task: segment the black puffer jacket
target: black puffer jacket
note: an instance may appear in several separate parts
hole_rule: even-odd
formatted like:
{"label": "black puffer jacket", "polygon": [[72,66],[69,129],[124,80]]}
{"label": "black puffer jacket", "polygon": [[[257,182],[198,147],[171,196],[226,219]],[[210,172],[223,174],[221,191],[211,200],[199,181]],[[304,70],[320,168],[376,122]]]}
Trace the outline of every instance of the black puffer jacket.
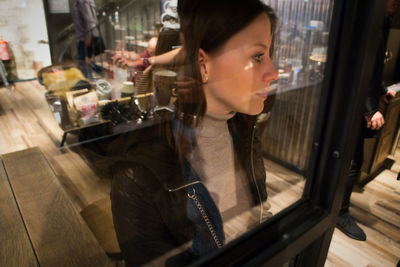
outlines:
{"label": "black puffer jacket", "polygon": [[[128,266],[133,266],[145,263],[193,239],[194,229],[193,223],[189,221],[186,206],[188,198],[185,190],[178,190],[185,186],[185,178],[183,172],[183,166],[176,153],[167,140],[164,133],[161,133],[159,129],[165,129],[159,125],[132,132],[119,137],[110,146],[110,152],[116,162],[112,169],[113,177],[111,194],[114,223],[121,250]],[[260,141],[255,125],[255,117],[241,114],[236,114],[228,123],[233,140],[234,148],[247,175],[251,189],[255,205],[267,199],[265,173]],[[188,262],[194,259],[185,259],[184,262]]]}

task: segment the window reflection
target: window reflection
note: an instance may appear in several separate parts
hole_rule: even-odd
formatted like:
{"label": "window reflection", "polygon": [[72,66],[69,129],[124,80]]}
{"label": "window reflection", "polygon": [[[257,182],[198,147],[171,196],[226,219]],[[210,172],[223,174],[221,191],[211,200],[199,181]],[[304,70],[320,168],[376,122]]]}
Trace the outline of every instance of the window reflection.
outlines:
{"label": "window reflection", "polygon": [[131,5],[104,15],[100,14],[98,29],[105,45],[104,51],[84,61],[84,68],[79,64],[66,62],[43,69],[39,77],[41,83],[47,87],[46,100],[64,134],[61,145],[82,157],[99,177],[111,180],[111,197],[114,225],[121,250],[128,265],[151,263],[157,265],[166,262],[172,265],[192,262],[230,242],[297,201],[302,195],[309,158],[325,63],[332,1],[324,0],[264,1],[268,7],[257,1],[200,1],[195,5],[189,0],[168,0],[159,5],[157,1],[148,1],[145,7]]}
{"label": "window reflection", "polygon": [[316,115],[325,66],[332,7],[333,2],[328,0],[302,1],[278,1],[270,0],[266,2],[276,10],[281,22],[275,60],[279,68],[279,77],[275,100],[271,113],[272,115],[264,132],[263,141],[264,150],[269,158],[283,162],[291,169],[302,174],[306,172],[310,156],[312,140],[315,126]]}

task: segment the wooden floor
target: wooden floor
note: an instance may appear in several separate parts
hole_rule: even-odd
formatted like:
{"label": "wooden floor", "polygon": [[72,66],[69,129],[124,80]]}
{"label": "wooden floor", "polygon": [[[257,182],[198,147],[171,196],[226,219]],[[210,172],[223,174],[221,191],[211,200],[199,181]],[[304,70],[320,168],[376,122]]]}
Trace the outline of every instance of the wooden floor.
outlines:
{"label": "wooden floor", "polygon": [[399,146],[394,156],[395,163],[390,170],[386,170],[381,173],[371,182],[362,188],[357,188],[352,194],[350,212],[357,220],[360,226],[365,232],[368,239],[364,242],[357,241],[349,238],[337,229],[335,229],[328,256],[325,267],[338,266],[367,266],[371,267],[386,266],[384,267],[396,266],[400,259],[400,181],[396,180],[400,169],[400,150]]}
{"label": "wooden floor", "polygon": [[0,88],[0,154],[18,151],[30,147],[38,146],[44,154],[52,166],[57,176],[72,200],[79,212],[90,204],[104,197],[109,194],[110,182],[106,179],[99,179],[83,160],[80,156],[67,149],[60,150],[59,147],[63,133],[61,129],[57,124],[44,97],[45,89],[36,81],[17,83],[15,87],[11,92],[3,88]]}
{"label": "wooden floor", "polygon": [[[52,166],[61,182],[78,211],[82,210],[88,205],[109,195],[110,182],[106,179],[99,179],[80,156],[68,149],[59,150],[59,145],[63,134],[52,115],[44,97],[45,89],[36,81],[17,83],[12,92],[0,87],[0,154],[3,154],[37,146],[41,149]],[[394,157],[395,163],[391,170],[386,170],[361,190],[353,193],[351,212],[358,221],[367,234],[367,242],[361,242],[350,239],[339,231],[335,230],[327,260],[325,266],[395,266],[400,258],[400,181],[395,180],[400,169],[400,149]],[[271,205],[271,212],[276,213],[294,202],[301,196],[304,183],[303,178],[290,172],[278,165],[267,162],[269,201]]]}

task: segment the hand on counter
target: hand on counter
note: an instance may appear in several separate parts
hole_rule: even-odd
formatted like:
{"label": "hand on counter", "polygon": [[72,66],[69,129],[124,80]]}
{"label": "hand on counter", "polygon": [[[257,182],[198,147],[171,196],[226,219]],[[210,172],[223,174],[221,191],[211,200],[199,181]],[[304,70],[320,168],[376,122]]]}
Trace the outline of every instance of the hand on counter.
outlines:
{"label": "hand on counter", "polygon": [[137,61],[139,56],[134,52],[132,51],[122,51],[118,50],[120,51],[115,51],[115,53],[113,57],[112,58],[114,64],[118,66],[123,68],[126,67],[133,67],[135,66],[134,62]]}
{"label": "hand on counter", "polygon": [[135,67],[142,64],[142,59],[138,58],[140,59],[132,60],[127,58],[121,57],[114,59],[114,64],[121,68],[134,67]]}
{"label": "hand on counter", "polygon": [[[162,65],[171,64],[175,58],[181,50],[181,48],[177,48],[175,49],[160,55],[154,56],[147,58],[142,58],[134,52],[124,51],[116,51],[113,57],[113,63],[122,68],[132,67],[136,67],[144,64],[147,65],[149,64],[154,65]],[[148,61],[146,62],[143,61]]]}
{"label": "hand on counter", "polygon": [[365,119],[367,123],[367,128],[369,128],[372,130],[379,130],[384,124],[385,123],[384,118],[381,112],[377,111],[372,115],[368,115],[364,116]]}
{"label": "hand on counter", "polygon": [[118,50],[117,49],[114,53],[113,59],[114,58],[119,58],[121,57],[133,60],[138,58],[139,56],[136,52],[132,51]]}

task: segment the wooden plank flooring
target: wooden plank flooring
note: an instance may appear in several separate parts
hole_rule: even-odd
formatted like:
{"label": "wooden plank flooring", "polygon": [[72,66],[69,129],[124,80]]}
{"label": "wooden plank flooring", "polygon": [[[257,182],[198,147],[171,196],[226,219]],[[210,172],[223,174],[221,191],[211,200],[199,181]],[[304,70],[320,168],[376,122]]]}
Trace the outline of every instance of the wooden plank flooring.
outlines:
{"label": "wooden plank flooring", "polygon": [[7,154],[1,156],[11,186],[22,217],[40,266],[67,266],[113,266],[104,251],[99,244],[83,219],[77,211],[49,165],[47,160],[43,155],[39,149],[33,148]]}
{"label": "wooden plank flooring", "polygon": [[102,179],[98,178],[82,159],[80,156],[68,149],[59,150],[59,146],[63,132],[56,122],[45,99],[45,89],[36,81],[16,83],[15,89],[10,92],[4,88],[0,88],[0,154],[4,154],[17,151],[36,146],[38,146],[49,161],[60,181],[69,195],[78,211],[80,211],[88,205],[109,195],[110,181],[106,179]]}
{"label": "wooden plank flooring", "polygon": [[[76,208],[80,211],[88,205],[108,195],[110,186],[109,180],[98,178],[81,157],[69,149],[58,149],[61,140],[62,132],[56,123],[44,98],[45,89],[36,81],[17,83],[14,90],[10,92],[4,88],[0,88],[0,155],[36,146],[40,148],[52,166],[58,178],[68,194]],[[335,230],[326,264],[327,267],[336,266],[395,266],[400,258],[400,181],[395,180],[400,169],[400,151],[399,148],[394,158],[396,162],[390,170],[386,170],[361,190],[354,191],[352,198],[351,212],[358,221],[367,234],[367,242],[361,242],[350,239],[339,231]],[[274,214],[293,203],[301,196],[305,180],[300,176],[295,174],[276,164],[266,161],[268,180],[269,201],[271,205],[270,211]]]}
{"label": "wooden plank flooring", "polygon": [[2,161],[0,158],[0,218],[1,216],[0,225],[0,241],[2,245],[0,245],[0,266],[39,266],[26,229],[18,208],[14,195],[10,186],[9,181]]}
{"label": "wooden plank flooring", "polygon": [[371,182],[362,188],[358,188],[353,192],[351,202],[350,212],[356,219],[361,228],[367,233],[367,240],[364,242],[357,241],[349,238],[340,231],[335,229],[328,256],[325,267],[338,266],[362,266],[387,267],[396,265],[400,259],[400,181],[396,180],[400,169],[400,149],[398,148],[393,158],[395,163],[390,170],[386,170],[381,173]]}

